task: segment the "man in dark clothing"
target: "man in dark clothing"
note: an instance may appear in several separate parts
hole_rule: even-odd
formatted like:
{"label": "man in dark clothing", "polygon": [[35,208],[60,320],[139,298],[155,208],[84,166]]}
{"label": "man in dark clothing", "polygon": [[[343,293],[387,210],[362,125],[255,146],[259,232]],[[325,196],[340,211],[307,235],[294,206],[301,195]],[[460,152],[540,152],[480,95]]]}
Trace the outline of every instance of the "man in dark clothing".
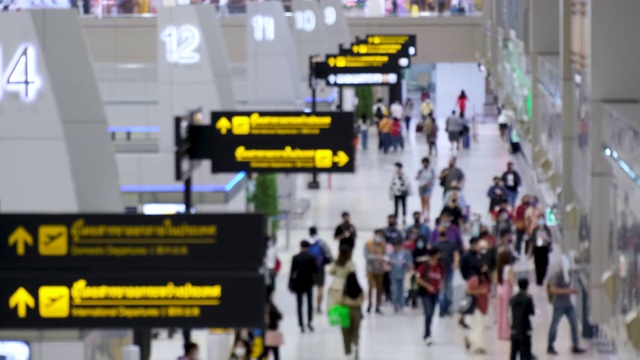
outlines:
{"label": "man in dark clothing", "polygon": [[387,244],[395,245],[395,244],[404,242],[404,238],[402,232],[398,229],[397,222],[397,217],[394,215],[388,215],[388,226],[384,230],[384,232]]}
{"label": "man in dark clothing", "polygon": [[303,240],[300,244],[301,249],[300,253],[294,256],[292,260],[289,284],[289,290],[296,294],[297,308],[299,324],[302,332],[306,332],[303,320],[302,307],[303,296],[306,296],[307,300],[308,322],[308,330],[314,331],[312,324],[313,316],[313,294],[314,277],[318,271],[315,257],[309,253],[310,242]]}
{"label": "man in dark clothing", "polygon": [[518,194],[518,190],[521,185],[521,178],[518,172],[514,170],[514,166],[513,162],[508,162],[507,167],[507,171],[503,174],[501,178],[507,191],[507,196],[508,200],[512,207],[514,207],[517,199]]}
{"label": "man in dark clothing", "polygon": [[441,260],[440,262],[444,271],[443,283],[443,287],[440,293],[440,316],[443,317],[451,314],[449,310],[453,300],[453,287],[454,271],[459,267],[460,255],[461,250],[458,244],[449,239],[446,230],[439,233],[439,240],[433,244],[433,249],[437,249],[441,255]]}
{"label": "man in dark clothing", "polygon": [[356,230],[354,226],[350,222],[350,214],[347,212],[342,212],[342,218],[343,222],[336,227],[334,235],[334,239],[340,241],[340,247],[346,246],[353,250],[355,244],[356,234]]}
{"label": "man in dark clothing", "polygon": [[[397,223],[397,218],[394,214],[388,215],[388,225],[384,230],[383,228],[386,243],[393,245],[400,243],[401,245],[404,241],[404,237],[402,233],[398,228]],[[385,271],[383,279],[383,284],[384,292],[386,300],[390,301],[391,297],[391,282],[389,276],[389,271]]]}
{"label": "man in dark clothing", "polygon": [[535,358],[531,352],[531,348],[532,342],[531,338],[532,328],[530,317],[535,314],[533,299],[527,292],[529,283],[526,278],[518,279],[519,292],[510,299],[511,323],[511,360],[515,360],[520,353],[520,360],[532,360]]}
{"label": "man in dark clothing", "polygon": [[[469,248],[464,254],[461,258],[460,263],[460,271],[463,279],[466,281],[474,274],[475,269],[480,269],[482,264],[481,259],[481,254],[479,251],[479,237],[472,237],[469,242]],[[466,329],[470,329],[469,328],[465,321],[465,315],[461,314],[457,324]]]}
{"label": "man in dark clothing", "polygon": [[504,187],[500,178],[496,176],[493,179],[493,184],[488,190],[487,195],[489,199],[489,213],[492,213],[497,206],[504,202],[508,201],[507,193],[507,189]]}

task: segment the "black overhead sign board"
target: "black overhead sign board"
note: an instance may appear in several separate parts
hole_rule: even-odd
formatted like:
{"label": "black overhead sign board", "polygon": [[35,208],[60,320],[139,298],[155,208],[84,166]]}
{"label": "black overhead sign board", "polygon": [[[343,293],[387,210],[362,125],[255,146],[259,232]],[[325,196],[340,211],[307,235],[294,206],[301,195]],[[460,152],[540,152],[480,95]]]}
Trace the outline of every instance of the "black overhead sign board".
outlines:
{"label": "black overhead sign board", "polygon": [[108,328],[153,327],[260,327],[264,324],[264,298],[265,288],[264,277],[256,273],[241,273],[193,272],[187,273],[166,272],[122,273],[115,270],[111,272],[86,274],[74,273],[0,272],[0,328]]}
{"label": "black overhead sign board", "polygon": [[257,270],[261,266],[265,251],[264,237],[265,217],[260,214],[204,214],[163,216],[157,215],[108,215],[104,214],[50,215],[17,215],[0,215],[0,270],[70,270],[75,271],[103,269],[112,271],[170,269],[181,270],[248,269]]}
{"label": "black overhead sign board", "polygon": [[386,48],[390,45],[403,45],[407,46],[408,50],[410,56],[415,56],[417,53],[416,34],[412,35],[368,35],[362,39],[357,37],[355,42],[358,44],[367,44],[373,46],[381,51]]}
{"label": "black overhead sign board", "polygon": [[353,121],[353,113],[318,113],[312,114],[296,112],[213,112],[211,122],[211,148],[212,172],[233,172],[238,171],[261,172],[354,172]]}
{"label": "black overhead sign board", "polygon": [[324,61],[310,62],[310,70],[316,79],[325,79],[328,85],[334,86],[347,85],[395,85],[399,83],[401,71],[411,65],[410,58],[416,55],[416,35],[369,35],[364,38],[359,38],[347,48],[340,47],[339,53],[326,55]]}

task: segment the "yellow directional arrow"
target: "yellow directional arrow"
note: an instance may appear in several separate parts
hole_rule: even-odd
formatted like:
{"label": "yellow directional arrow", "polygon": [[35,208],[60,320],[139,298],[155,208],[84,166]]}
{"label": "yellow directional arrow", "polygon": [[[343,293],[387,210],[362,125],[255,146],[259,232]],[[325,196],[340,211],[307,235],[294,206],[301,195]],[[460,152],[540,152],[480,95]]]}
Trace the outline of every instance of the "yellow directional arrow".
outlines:
{"label": "yellow directional arrow", "polygon": [[327,59],[327,63],[330,67],[334,67],[336,61],[334,57],[330,57],[328,58]]}
{"label": "yellow directional arrow", "polygon": [[10,309],[17,308],[17,313],[19,318],[25,318],[27,314],[27,306],[32,309],[36,308],[35,307],[35,302],[34,298],[30,295],[28,291],[21,286],[9,299],[9,305]]}
{"label": "yellow directional arrow", "polygon": [[335,154],[337,155],[333,157],[333,161],[336,162],[339,167],[342,167],[346,165],[349,161],[349,157],[346,153],[342,151],[339,151]]}
{"label": "yellow directional arrow", "polygon": [[19,226],[9,237],[8,241],[8,245],[12,246],[16,245],[16,252],[18,256],[24,256],[26,249],[26,245],[33,246],[33,238],[29,232],[23,227]]}
{"label": "yellow directional arrow", "polygon": [[225,135],[231,128],[231,122],[225,117],[221,117],[216,123],[215,127],[219,130],[222,135]]}

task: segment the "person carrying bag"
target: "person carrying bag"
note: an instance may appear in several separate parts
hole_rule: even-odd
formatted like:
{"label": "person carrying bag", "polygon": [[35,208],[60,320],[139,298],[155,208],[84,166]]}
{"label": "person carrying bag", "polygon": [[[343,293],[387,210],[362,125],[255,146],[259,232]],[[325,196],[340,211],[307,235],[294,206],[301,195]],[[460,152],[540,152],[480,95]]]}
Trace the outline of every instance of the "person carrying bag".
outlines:
{"label": "person carrying bag", "polygon": [[362,317],[361,306],[364,300],[364,293],[358,282],[357,277],[355,272],[351,272],[347,277],[343,294],[342,305],[348,309],[349,322],[347,326],[342,326],[342,331],[345,354],[349,357],[355,347],[356,358],[358,358],[358,348],[359,328]]}

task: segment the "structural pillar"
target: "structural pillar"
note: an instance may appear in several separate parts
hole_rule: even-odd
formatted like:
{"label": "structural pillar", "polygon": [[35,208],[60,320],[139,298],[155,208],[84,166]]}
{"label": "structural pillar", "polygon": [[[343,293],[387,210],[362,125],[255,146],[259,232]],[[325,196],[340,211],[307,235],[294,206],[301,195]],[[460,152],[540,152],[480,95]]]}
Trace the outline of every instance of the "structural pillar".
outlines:
{"label": "structural pillar", "polygon": [[[577,119],[577,115],[575,111],[575,86],[572,61],[572,0],[562,0],[560,12],[561,55],[562,99],[562,151],[563,171],[561,175],[562,179],[562,190],[561,199],[559,199],[560,208],[566,213],[567,206],[575,202],[574,186],[572,181],[573,173],[573,148],[576,137]],[[579,245],[579,235],[578,228],[579,224],[566,221],[567,217],[563,216],[562,226],[563,238],[563,245],[566,250],[577,250]]]}

